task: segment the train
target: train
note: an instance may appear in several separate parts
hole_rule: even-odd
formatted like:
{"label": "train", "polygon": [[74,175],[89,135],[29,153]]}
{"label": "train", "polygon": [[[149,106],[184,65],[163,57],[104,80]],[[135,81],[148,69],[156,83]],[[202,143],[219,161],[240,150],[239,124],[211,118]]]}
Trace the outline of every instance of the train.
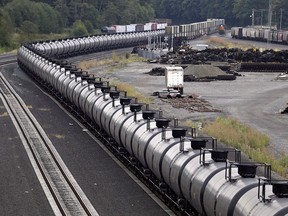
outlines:
{"label": "train", "polygon": [[274,26],[273,28],[261,26],[257,26],[253,27],[232,27],[231,30],[231,36],[234,38],[239,39],[243,39],[261,41],[267,42],[268,41],[274,43],[278,43],[287,45],[288,43],[288,31],[282,30],[277,30]]}
{"label": "train", "polygon": [[218,28],[218,31],[219,35],[225,35],[226,33],[225,29],[225,25],[224,24],[220,24]]}
{"label": "train", "polygon": [[122,33],[135,32],[150,31],[161,30],[165,30],[165,27],[168,26],[168,23],[164,22],[159,23],[157,22],[150,22],[148,23],[142,24],[138,24],[120,25],[104,26],[101,28],[101,32],[104,33]]}
{"label": "train", "polygon": [[190,40],[194,39],[203,35],[207,35],[215,33],[217,33],[218,30],[220,25],[225,25],[225,20],[223,19],[207,19],[206,21],[193,23],[188,24],[178,25],[166,26],[165,29],[165,34],[166,36],[175,38],[178,37],[184,37]]}
{"label": "train", "polygon": [[162,30],[157,30],[153,31],[138,32],[122,33],[106,34],[87,36],[76,38],[70,38],[53,41],[44,41],[32,43],[33,48],[41,52],[46,54],[44,55],[59,59],[61,58],[65,58],[77,55],[84,54],[101,51],[103,50],[114,49],[125,47],[131,47],[141,45],[147,43],[149,37],[152,41],[158,37],[164,37],[166,31]]}
{"label": "train", "polygon": [[[235,156],[234,160],[228,159],[229,155],[239,155],[239,150],[222,149],[213,144],[211,148],[207,146],[208,139],[204,137],[198,137],[187,132],[187,128],[179,127],[176,121],[172,124],[170,119],[164,118],[161,111],[150,110],[147,104],[139,103],[125,94],[118,91],[107,82],[83,72],[79,69],[55,58],[56,54],[78,50],[80,55],[84,52],[78,45],[84,41],[80,38],[78,42],[70,43],[65,43],[65,48],[59,45],[59,41],[39,43],[25,44],[19,48],[17,56],[19,67],[52,92],[58,95],[58,99],[71,106],[75,113],[87,122],[91,122],[104,137],[109,137],[109,142],[134,165],[137,164],[138,169],[148,178],[152,179],[164,193],[170,195],[181,208],[186,210],[188,205],[200,215],[211,216],[217,215],[238,216],[282,216],[288,214],[288,181],[271,179],[271,165],[242,162],[239,156]],[[255,172],[261,168],[265,170],[263,178]],[[121,46],[131,46],[129,40],[121,41]],[[133,36],[142,38],[143,34],[137,33]],[[83,47],[91,46],[83,43]],[[96,46],[90,48],[98,50]],[[59,40],[63,46],[63,40]],[[110,44],[113,48],[116,44]],[[89,44],[88,40],[84,40]]]}

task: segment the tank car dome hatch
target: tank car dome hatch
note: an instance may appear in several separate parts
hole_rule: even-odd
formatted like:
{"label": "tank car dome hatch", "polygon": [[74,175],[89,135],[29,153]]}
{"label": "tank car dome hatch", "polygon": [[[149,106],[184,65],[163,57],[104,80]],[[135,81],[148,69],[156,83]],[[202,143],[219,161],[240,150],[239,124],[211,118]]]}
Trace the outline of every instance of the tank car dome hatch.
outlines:
{"label": "tank car dome hatch", "polygon": [[186,131],[188,130],[181,128],[173,128],[172,131],[172,136],[175,138],[179,138],[187,136],[186,135]]}
{"label": "tank car dome hatch", "polygon": [[114,99],[118,99],[120,95],[120,92],[118,91],[110,91],[110,97]]}
{"label": "tank car dome hatch", "polygon": [[97,78],[93,77],[88,77],[87,80],[88,84],[95,84],[95,79]]}
{"label": "tank car dome hatch", "polygon": [[141,111],[142,105],[140,104],[131,104],[130,107],[131,112],[137,112]]}
{"label": "tank car dome hatch", "polygon": [[146,110],[142,112],[142,115],[143,119],[147,120],[148,119],[153,119],[155,115],[155,111],[147,110]]}
{"label": "tank car dome hatch", "polygon": [[226,161],[228,157],[228,151],[220,150],[210,150],[211,154],[211,158],[216,162],[226,162]]}
{"label": "tank car dome hatch", "polygon": [[272,191],[277,197],[282,198],[288,198],[288,181],[280,181],[278,182],[273,182],[271,183],[272,187]]}
{"label": "tank car dome hatch", "polygon": [[102,86],[101,89],[102,93],[109,93],[110,92],[110,88],[112,87],[108,86]]}
{"label": "tank car dome hatch", "polygon": [[78,70],[79,71],[75,71],[71,70],[70,73],[75,75],[77,77],[82,77],[82,72]]}
{"label": "tank car dome hatch", "polygon": [[120,98],[120,103],[122,106],[127,105],[129,105],[131,101],[131,99],[129,98]]}
{"label": "tank car dome hatch", "polygon": [[207,148],[206,147],[207,140],[203,139],[195,138],[191,138],[193,139],[190,139],[191,144],[191,148],[194,150],[199,150],[203,148]]}
{"label": "tank car dome hatch", "polygon": [[155,119],[157,128],[167,128],[169,125],[170,120],[168,119]]}
{"label": "tank car dome hatch", "polygon": [[82,73],[81,76],[82,80],[86,80],[86,82],[89,78],[89,77],[88,73]]}
{"label": "tank car dome hatch", "polygon": [[256,174],[256,170],[258,166],[254,164],[243,164],[239,163],[241,164],[235,164],[238,168],[238,173],[241,177],[246,178],[255,178]]}
{"label": "tank car dome hatch", "polygon": [[[72,67],[70,70],[70,73],[73,74],[78,74],[79,77],[82,73],[82,71],[80,69]],[[65,67],[65,69],[66,69],[66,68]]]}
{"label": "tank car dome hatch", "polygon": [[94,87],[97,88],[102,88],[103,84],[103,82],[101,81],[95,81],[94,83]]}

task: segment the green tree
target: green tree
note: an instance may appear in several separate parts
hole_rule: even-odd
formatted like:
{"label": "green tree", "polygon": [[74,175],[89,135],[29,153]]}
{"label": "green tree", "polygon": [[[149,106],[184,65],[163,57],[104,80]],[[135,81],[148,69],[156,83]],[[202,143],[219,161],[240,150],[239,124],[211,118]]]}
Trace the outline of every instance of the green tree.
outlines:
{"label": "green tree", "polygon": [[38,33],[38,26],[32,22],[30,21],[24,21],[21,26],[21,30],[26,33],[30,34],[34,34]]}
{"label": "green tree", "polygon": [[64,27],[67,27],[68,25],[69,9],[67,5],[66,0],[55,0],[54,5],[55,10],[60,14],[62,23]]}
{"label": "green tree", "polygon": [[11,23],[8,14],[2,9],[0,9],[0,47],[4,47],[11,46],[12,44],[11,37],[12,39],[13,29],[11,27]]}
{"label": "green tree", "polygon": [[94,29],[92,24],[89,20],[85,20],[84,23],[84,24],[86,28],[88,33],[91,34],[93,33]]}
{"label": "green tree", "polygon": [[39,29],[39,33],[58,33],[62,31],[62,23],[61,18],[58,12],[49,5],[44,3],[38,2],[32,2],[28,0],[14,0],[7,4],[4,8],[8,13],[11,18],[14,27],[21,28],[23,21],[29,21],[35,23]]}
{"label": "green tree", "polygon": [[81,20],[77,20],[73,25],[72,36],[79,37],[83,36],[88,35],[88,32],[84,24]]}

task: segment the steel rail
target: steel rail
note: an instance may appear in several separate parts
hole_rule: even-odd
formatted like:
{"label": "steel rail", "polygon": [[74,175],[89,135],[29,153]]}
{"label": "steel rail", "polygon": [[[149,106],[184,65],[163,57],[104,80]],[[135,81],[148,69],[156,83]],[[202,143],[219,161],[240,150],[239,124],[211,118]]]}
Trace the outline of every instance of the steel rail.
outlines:
{"label": "steel rail", "polygon": [[47,187],[52,195],[57,206],[62,215],[99,215],[86,197],[77,184],[73,179],[70,173],[54,148],[52,144],[39,124],[30,112],[22,100],[13,89],[1,73],[0,74],[0,93],[3,97],[9,109],[16,121],[23,134],[39,170],[41,173]]}
{"label": "steel rail", "polygon": [[17,59],[13,60],[5,60],[2,62],[0,62],[0,66],[2,66],[8,64],[17,63]]}

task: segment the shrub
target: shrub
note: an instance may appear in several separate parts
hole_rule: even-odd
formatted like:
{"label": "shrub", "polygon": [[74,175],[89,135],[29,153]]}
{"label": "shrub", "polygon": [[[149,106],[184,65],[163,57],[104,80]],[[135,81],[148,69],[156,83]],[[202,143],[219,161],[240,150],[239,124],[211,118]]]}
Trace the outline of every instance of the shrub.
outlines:
{"label": "shrub", "polygon": [[73,24],[72,36],[79,37],[83,36],[88,35],[88,31],[87,31],[86,27],[82,21],[78,20]]}

